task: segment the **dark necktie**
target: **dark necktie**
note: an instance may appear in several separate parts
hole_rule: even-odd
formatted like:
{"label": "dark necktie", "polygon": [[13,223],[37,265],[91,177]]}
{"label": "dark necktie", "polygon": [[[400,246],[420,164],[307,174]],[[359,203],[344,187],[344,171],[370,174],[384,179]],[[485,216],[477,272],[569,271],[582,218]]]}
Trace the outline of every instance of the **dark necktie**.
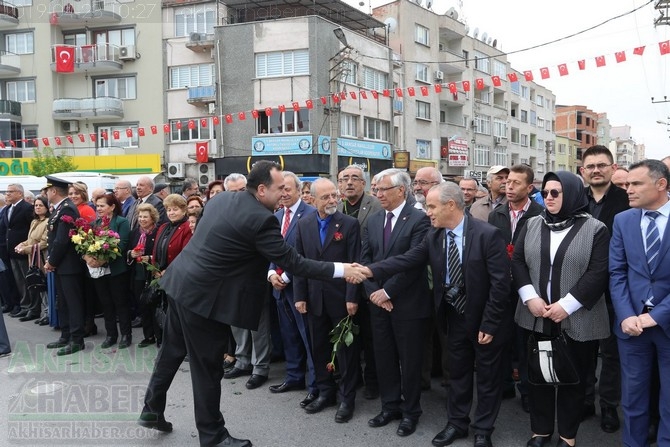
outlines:
{"label": "dark necktie", "polygon": [[391,238],[392,228],[392,220],[394,216],[393,212],[388,212],[386,217],[387,217],[383,232],[383,250],[386,250],[389,244],[390,238]]}
{"label": "dark necktie", "polygon": [[656,267],[661,243],[660,236],[655,220],[660,214],[658,211],[648,211],[644,214],[650,219],[647,227],[646,236],[646,255],[651,274],[653,273]]}
{"label": "dark necktie", "polygon": [[285,237],[290,225],[290,214],[291,212],[290,208],[285,208],[285,213],[284,220],[281,232],[282,236]]}
{"label": "dark necktie", "polygon": [[319,227],[320,239],[322,247],[324,246],[327,234],[328,224],[329,220],[319,220]]}
{"label": "dark necktie", "polygon": [[[450,284],[453,287],[457,286],[463,288],[464,283],[463,278],[462,267],[459,252],[455,240],[455,233],[448,231],[449,240],[447,264]],[[460,314],[464,313],[466,296],[465,298],[465,293],[461,293],[458,297],[449,302],[456,310]]]}

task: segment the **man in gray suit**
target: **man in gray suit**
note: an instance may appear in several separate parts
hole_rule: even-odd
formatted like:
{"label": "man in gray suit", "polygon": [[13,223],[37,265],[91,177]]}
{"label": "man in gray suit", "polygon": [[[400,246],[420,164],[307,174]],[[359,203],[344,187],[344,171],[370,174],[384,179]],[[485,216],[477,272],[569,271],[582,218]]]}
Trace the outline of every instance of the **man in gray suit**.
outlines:
{"label": "man in gray suit", "polygon": [[[366,180],[362,168],[356,165],[349,165],[338,173],[338,187],[342,200],[338,205],[337,210],[347,215],[358,219],[362,232],[365,228],[368,217],[382,209],[378,199],[365,193]],[[369,304],[366,299],[361,299],[357,315],[358,322],[360,326],[360,335],[361,349],[364,353],[365,367],[363,374],[363,380],[365,384],[364,397],[368,399],[374,399],[379,396],[379,392],[373,346]]]}
{"label": "man in gray suit", "polygon": [[145,176],[138,178],[136,185],[137,200],[130,206],[126,215],[131,225],[131,230],[138,226],[138,217],[137,208],[140,204],[145,203],[153,205],[159,213],[160,219],[157,224],[159,225],[167,221],[166,211],[161,200],[153,194],[155,183],[150,177]]}

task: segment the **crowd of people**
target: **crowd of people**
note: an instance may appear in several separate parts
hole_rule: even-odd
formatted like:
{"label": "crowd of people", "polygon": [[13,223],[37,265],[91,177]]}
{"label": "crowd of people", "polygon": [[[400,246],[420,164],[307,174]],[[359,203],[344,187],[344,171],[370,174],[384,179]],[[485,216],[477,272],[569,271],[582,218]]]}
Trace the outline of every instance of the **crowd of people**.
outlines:
{"label": "crowd of people", "polygon": [[[624,446],[670,445],[670,300],[669,243],[667,235],[670,159],[641,161],[625,169],[617,167],[608,148],[596,145],[584,151],[579,175],[564,171],[547,172],[538,185],[530,165],[494,166],[487,171],[486,186],[473,177],[445,180],[437,168],[419,168],[413,180],[402,170],[388,169],[373,175],[368,189],[365,171],[353,164],[338,173],[337,184],[323,177],[310,183],[268,161],[256,162],[248,176],[233,174],[211,183],[202,195],[195,180],[185,179],[180,194],[170,194],[167,186],[142,176],[135,186],[120,180],[111,193],[88,189],[51,177],[42,194],[30,201],[21,184],[9,185],[0,214],[1,297],[4,312],[22,321],[59,328],[61,337],[46,346],[65,356],[86,348],[83,338],[98,335],[94,317],[103,314],[105,334],[101,348],[131,346],[133,326],[143,328],[138,348],[157,344],[160,348],[138,423],[149,428],[172,431],[165,414],[169,386],[183,360],[190,360],[200,445],[250,446],[252,442],[231,436],[220,412],[221,380],[248,377],[245,388],[256,389],[267,383],[272,357],[285,359],[284,381],[268,386],[271,393],[306,390],[299,406],[309,415],[336,405],[335,422],[344,423],[355,417],[356,391],[362,384],[363,398],[380,400],[380,412],[367,423],[374,429],[398,420],[397,436],[412,435],[422,415],[421,396],[437,374],[448,391],[446,427],[432,439],[433,446],[446,446],[474,431],[474,447],[493,446],[492,435],[502,399],[517,398],[530,419],[528,447],[546,447],[554,437],[557,447],[576,446],[580,422],[596,413],[596,383],[603,432],[621,431]],[[529,380],[527,345],[532,338],[562,336],[578,379],[557,387]],[[70,239],[72,227],[64,217],[82,218],[98,229],[104,225],[119,234],[120,256],[109,263],[76,252]],[[33,292],[24,285],[28,267],[43,264],[49,290]],[[157,279],[163,292],[159,302],[144,299],[151,280]],[[10,353],[10,346],[0,327],[0,354]],[[342,333],[345,320],[355,323],[353,334]],[[333,350],[333,334],[344,336]]]}

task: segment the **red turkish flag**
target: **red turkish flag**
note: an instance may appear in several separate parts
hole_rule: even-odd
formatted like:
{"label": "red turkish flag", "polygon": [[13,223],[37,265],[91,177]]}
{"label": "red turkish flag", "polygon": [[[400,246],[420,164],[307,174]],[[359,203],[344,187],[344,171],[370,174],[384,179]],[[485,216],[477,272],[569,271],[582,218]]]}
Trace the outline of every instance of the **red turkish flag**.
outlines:
{"label": "red turkish flag", "polygon": [[345,92],[340,92],[339,95],[340,99],[344,101],[345,100],[347,99],[347,93]]}
{"label": "red turkish flag", "polygon": [[97,138],[97,135],[94,133],[89,133],[89,137],[90,141],[95,142]]}
{"label": "red turkish flag", "polygon": [[663,42],[659,42],[659,46],[660,54],[663,55],[670,54],[670,40],[667,40]]}
{"label": "red turkish flag", "polygon": [[495,75],[491,78],[494,86],[499,87],[503,84],[502,83],[500,76],[496,75]]}
{"label": "red turkish flag", "polygon": [[56,136],[58,137],[54,137],[54,139],[57,145],[60,146],[62,145],[62,141],[60,137]]}
{"label": "red turkish flag", "polygon": [[33,145],[35,146],[39,146],[39,142],[38,139],[34,138],[36,139],[32,139]]}
{"label": "red turkish flag", "polygon": [[528,70],[527,70],[523,72],[525,80],[529,82],[532,81],[533,81],[533,76],[532,71]]}
{"label": "red turkish flag", "polygon": [[140,137],[144,137],[145,135],[145,128],[143,127],[139,127],[138,130],[138,134]]}
{"label": "red turkish flag", "polygon": [[78,134],[78,135],[80,142],[84,143],[85,141],[85,135],[83,134]]}
{"label": "red turkish flag", "polygon": [[402,98],[403,96],[403,90],[401,88],[397,88],[395,89],[396,95],[397,97]]}
{"label": "red turkish flag", "polygon": [[286,110],[286,109],[285,105],[280,105],[279,104],[278,109],[280,113],[284,113]]}
{"label": "red turkish flag", "polygon": [[512,73],[508,73],[507,76],[510,82],[518,82],[518,78],[517,73],[513,72]]}
{"label": "red turkish flag", "polygon": [[548,68],[546,67],[540,69],[541,77],[542,79],[546,79],[550,77],[550,73]]}
{"label": "red turkish flag", "polygon": [[259,113],[258,110],[255,109],[251,111],[251,116],[252,114],[253,119],[257,119],[259,117]]}
{"label": "red turkish flag", "polygon": [[[72,135],[67,135],[66,137],[69,143],[73,144],[74,143]],[[10,141],[10,144],[13,146],[11,147],[15,147],[14,142],[12,141]]]}
{"label": "red turkish flag", "polygon": [[52,12],[50,16],[50,17],[49,21],[51,25],[57,25],[58,23],[58,16],[56,12]]}
{"label": "red turkish flag", "polygon": [[625,51],[620,51],[615,53],[615,56],[617,63],[625,62],[626,60],[626,56]]}
{"label": "red turkish flag", "polygon": [[75,52],[75,48],[72,46],[55,46],[56,62],[56,72],[63,73],[69,73],[74,72]]}
{"label": "red turkish flag", "polygon": [[292,106],[294,111],[296,111],[296,112],[300,110],[300,107],[299,102],[292,102]]}
{"label": "red turkish flag", "polygon": [[355,100],[357,99],[357,95],[355,91],[351,91],[350,93],[350,97]]}
{"label": "red turkish flag", "polygon": [[605,56],[599,56],[595,58],[597,68],[598,67],[602,67],[606,65],[606,63]]}
{"label": "red turkish flag", "polygon": [[[169,133],[170,131],[170,125],[166,123],[167,124],[163,124],[163,127],[164,133]],[[176,122],[176,127],[177,129],[181,129],[181,122],[179,121]]]}
{"label": "red turkish flag", "polygon": [[207,163],[209,160],[208,146],[208,142],[200,142],[196,143],[196,159],[197,163]]}
{"label": "red turkish flag", "polygon": [[5,147],[6,149],[6,146],[4,142],[5,141],[0,140],[0,148],[4,149]]}
{"label": "red turkish flag", "polygon": [[[207,122],[208,122],[207,118],[201,118],[200,121],[200,126],[204,128],[205,127],[207,127]],[[258,113],[256,110],[256,118],[258,117]]]}
{"label": "red turkish flag", "polygon": [[129,138],[131,138],[133,134],[133,132],[131,128],[127,128],[125,131],[126,136]]}
{"label": "red turkish flag", "polygon": [[645,46],[640,46],[642,47],[638,47],[634,48],[633,53],[635,55],[643,55],[645,48]]}
{"label": "red turkish flag", "polygon": [[429,91],[427,86],[421,86],[420,88],[422,96],[428,96],[429,92]]}
{"label": "red turkish flag", "polygon": [[440,84],[435,84],[434,87],[435,92],[437,93],[441,93],[442,89],[442,85]]}
{"label": "red turkish flag", "polygon": [[376,90],[372,90],[371,92],[373,96],[374,99],[377,99],[378,97],[378,92]]}
{"label": "red turkish flag", "polygon": [[331,96],[334,103],[339,103],[340,99],[339,95],[335,94],[332,94]]}
{"label": "red turkish flag", "polygon": [[218,125],[220,123],[220,119],[219,116],[215,116],[212,118],[213,122],[214,125]]}
{"label": "red turkish flag", "polygon": [[585,60],[579,60],[578,62],[578,66],[580,70],[584,70],[585,68]]}
{"label": "red turkish flag", "polygon": [[241,121],[246,120],[246,113],[242,111],[240,112],[238,112],[238,119]]}
{"label": "red turkish flag", "polygon": [[390,93],[389,89],[383,89],[382,94],[385,97],[390,97]]}
{"label": "red turkish flag", "polygon": [[569,74],[567,66],[568,65],[564,63],[558,65],[558,68],[560,76],[565,76]]}
{"label": "red turkish flag", "polygon": [[415,96],[415,88],[413,87],[408,87],[407,89],[408,95],[412,97]]}
{"label": "red turkish flag", "polygon": [[108,133],[106,131],[102,131],[101,134],[101,138],[102,136],[103,140],[108,140]]}
{"label": "red turkish flag", "polygon": [[[10,146],[14,148],[16,147],[16,144],[14,140],[9,140]],[[70,140],[73,137],[69,136],[68,136]],[[70,142],[72,142],[71,140]]]}
{"label": "red turkish flag", "polygon": [[306,100],[306,105],[307,109],[313,109],[314,105],[312,100],[311,99],[307,99],[309,100]]}
{"label": "red turkish flag", "polygon": [[476,89],[480,90],[484,89],[485,85],[484,80],[483,78],[478,78],[475,80],[476,88]]}
{"label": "red turkish flag", "polygon": [[231,114],[226,114],[224,117],[226,123],[231,124],[233,122],[233,118]]}
{"label": "red turkish flag", "polygon": [[470,81],[465,80],[467,81],[462,81],[463,90],[466,92],[469,92],[471,88],[471,84]]}
{"label": "red turkish flag", "polygon": [[267,117],[272,116],[273,111],[271,107],[267,107],[266,109],[265,107],[265,113]]}
{"label": "red turkish flag", "polygon": [[188,122],[187,127],[188,125],[188,129],[192,130],[195,129],[195,123],[193,119],[190,119]]}
{"label": "red turkish flag", "polygon": [[322,105],[326,105],[327,103],[327,98],[325,96],[321,96],[323,97],[320,97],[320,102],[321,100]]}
{"label": "red turkish flag", "polygon": [[457,87],[455,82],[450,82],[448,85],[449,90],[452,94],[457,93]]}
{"label": "red turkish flag", "polygon": [[359,91],[361,98],[367,100],[367,92],[365,91]]}

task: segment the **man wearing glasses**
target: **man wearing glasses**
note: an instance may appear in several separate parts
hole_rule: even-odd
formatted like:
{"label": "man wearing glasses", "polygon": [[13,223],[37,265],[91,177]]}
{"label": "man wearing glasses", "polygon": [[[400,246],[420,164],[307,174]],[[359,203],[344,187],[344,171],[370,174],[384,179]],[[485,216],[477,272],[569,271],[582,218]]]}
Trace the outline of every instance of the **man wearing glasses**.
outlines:
{"label": "man wearing glasses", "polygon": [[[583,154],[583,165],[579,170],[586,184],[586,191],[589,202],[589,213],[607,226],[610,236],[612,233],[614,216],[620,212],[629,209],[629,204],[627,192],[613,184],[611,180],[613,173],[617,170],[617,166],[609,149],[601,145],[597,145],[588,148]],[[600,347],[602,366],[599,383],[599,389],[601,412],[601,427],[603,431],[610,433],[617,431],[620,426],[617,410],[621,397],[621,388],[620,365],[616,334],[612,332],[609,337],[600,341]],[[597,354],[596,350],[593,360],[593,368],[589,374],[584,405],[584,419],[595,414],[595,393]],[[606,290],[605,295],[610,321],[614,321],[614,312],[610,291]]]}
{"label": "man wearing glasses", "polygon": [[416,202],[414,206],[417,208],[425,211],[425,206],[426,196],[431,187],[440,183],[443,181],[441,173],[435,167],[425,167],[418,170],[412,183],[413,191]]}
{"label": "man wearing glasses", "polygon": [[116,182],[114,189],[114,194],[119,201],[122,205],[122,216],[126,217],[129,210],[135,201],[135,199],[132,195],[132,190],[130,182],[126,180],[120,180]]}
{"label": "man wearing glasses", "polygon": [[478,181],[473,178],[465,178],[459,181],[459,186],[464,195],[466,209],[470,209],[470,208],[476,199],[476,195],[478,188]]}

